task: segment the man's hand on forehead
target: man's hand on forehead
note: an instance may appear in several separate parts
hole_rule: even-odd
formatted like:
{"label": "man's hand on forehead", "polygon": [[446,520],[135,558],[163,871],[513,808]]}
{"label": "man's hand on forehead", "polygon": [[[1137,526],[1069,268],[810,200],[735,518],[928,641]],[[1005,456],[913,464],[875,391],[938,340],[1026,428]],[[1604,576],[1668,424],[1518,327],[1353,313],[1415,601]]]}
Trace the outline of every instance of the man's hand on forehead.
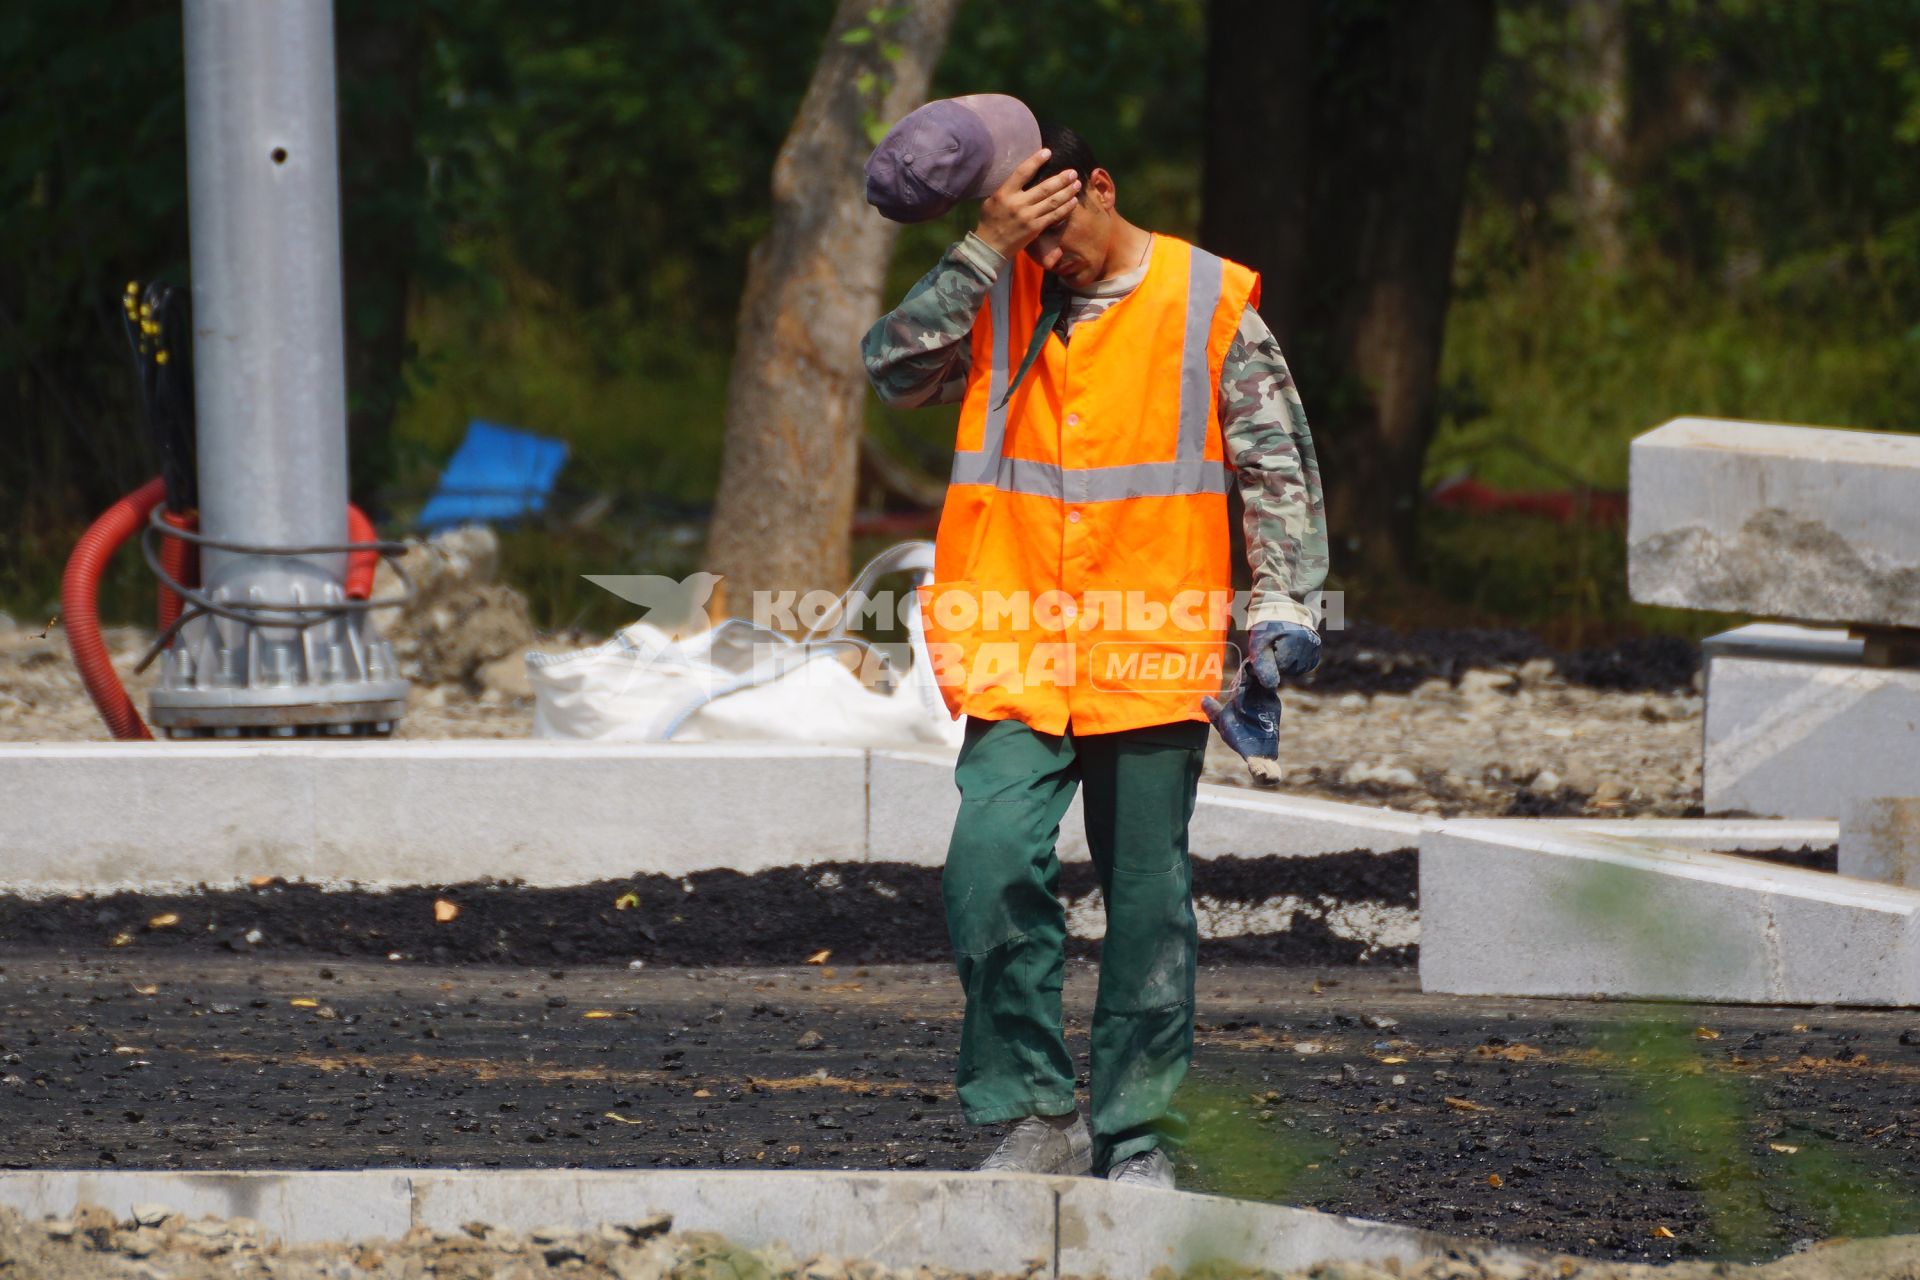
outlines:
{"label": "man's hand on forehead", "polygon": [[1044,148],[1029,157],[1011,173],[1005,183],[983,202],[980,219],[975,234],[1008,259],[1025,249],[1045,230],[1070,216],[1083,185],[1082,177],[1070,169],[1037,181],[1033,180],[1052,153]]}

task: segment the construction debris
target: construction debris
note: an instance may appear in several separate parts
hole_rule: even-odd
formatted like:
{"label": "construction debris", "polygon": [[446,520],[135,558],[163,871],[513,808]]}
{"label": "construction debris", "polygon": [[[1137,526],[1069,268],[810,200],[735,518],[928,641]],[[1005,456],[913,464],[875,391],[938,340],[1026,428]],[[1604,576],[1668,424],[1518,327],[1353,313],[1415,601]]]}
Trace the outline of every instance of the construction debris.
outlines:
{"label": "construction debris", "polygon": [[[410,546],[400,563],[418,593],[408,606],[383,613],[376,621],[391,644],[404,676],[424,685],[458,685],[474,695],[498,687],[503,697],[520,696],[513,675],[521,654],[537,640],[525,600],[514,588],[496,581],[500,549],[497,534],[487,526],[469,526],[448,531]],[[397,594],[400,584],[390,565],[382,564],[375,595]]]}

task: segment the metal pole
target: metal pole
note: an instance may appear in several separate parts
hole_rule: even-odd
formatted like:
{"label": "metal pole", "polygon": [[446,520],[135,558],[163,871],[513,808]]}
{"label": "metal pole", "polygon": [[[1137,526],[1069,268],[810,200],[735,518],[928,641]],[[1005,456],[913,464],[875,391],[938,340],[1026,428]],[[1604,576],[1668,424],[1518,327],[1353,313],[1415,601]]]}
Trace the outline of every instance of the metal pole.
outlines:
{"label": "metal pole", "polygon": [[[346,391],[332,0],[185,0],[184,18],[200,531],[214,539],[262,547],[337,545],[347,541]],[[407,692],[366,615],[339,611],[314,626],[298,627],[206,617],[189,624],[171,650],[152,704],[155,722],[178,731],[295,733],[310,725],[336,732],[389,728]],[[202,584],[223,604],[340,604],[346,556],[339,553],[299,556],[245,554],[208,548],[202,552]]]}
{"label": "metal pole", "polygon": [[[333,31],[330,0],[186,0],[185,21],[195,372],[202,529],[213,537],[290,546],[346,542],[346,394]],[[216,554],[208,556],[203,579],[214,587],[253,573],[292,567]],[[343,557],[330,557],[312,566],[337,580],[344,574]]]}

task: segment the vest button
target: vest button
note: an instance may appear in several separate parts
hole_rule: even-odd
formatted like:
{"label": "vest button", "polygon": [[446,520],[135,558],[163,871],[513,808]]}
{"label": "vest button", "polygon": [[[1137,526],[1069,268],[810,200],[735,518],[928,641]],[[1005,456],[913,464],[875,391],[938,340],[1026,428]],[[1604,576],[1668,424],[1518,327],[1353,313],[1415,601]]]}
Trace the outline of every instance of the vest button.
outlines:
{"label": "vest button", "polygon": [[1069,413],[1065,420],[1067,425],[1072,426],[1078,425],[1081,417],[1076,413]]}
{"label": "vest button", "polygon": [[1067,519],[1071,523],[1079,523],[1081,519],[1081,513],[1077,510],[1069,512]]}

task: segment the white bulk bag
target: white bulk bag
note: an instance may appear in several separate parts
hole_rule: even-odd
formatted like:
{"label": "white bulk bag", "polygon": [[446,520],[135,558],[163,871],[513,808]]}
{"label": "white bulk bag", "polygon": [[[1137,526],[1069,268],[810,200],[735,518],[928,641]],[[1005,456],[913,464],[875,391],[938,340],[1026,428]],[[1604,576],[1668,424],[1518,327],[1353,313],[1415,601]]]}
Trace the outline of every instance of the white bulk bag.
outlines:
{"label": "white bulk bag", "polygon": [[[909,594],[905,611],[911,659],[904,670],[883,651],[845,633],[842,623],[799,641],[735,618],[708,631],[678,638],[642,621],[629,625],[601,646],[562,654],[529,653],[525,661],[535,697],[535,737],[597,741],[770,741],[871,748],[958,748],[963,725],[949,716],[931,674],[917,603]],[[931,546],[919,542],[894,548],[865,568],[842,602],[887,572],[909,569],[922,582],[931,569]],[[847,667],[856,659],[867,682]]]}

